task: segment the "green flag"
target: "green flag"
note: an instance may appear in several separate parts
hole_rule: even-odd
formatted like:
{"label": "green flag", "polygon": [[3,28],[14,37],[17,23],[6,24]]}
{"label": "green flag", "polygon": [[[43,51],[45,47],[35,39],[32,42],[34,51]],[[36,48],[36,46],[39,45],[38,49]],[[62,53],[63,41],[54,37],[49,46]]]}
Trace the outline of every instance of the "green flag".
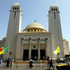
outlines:
{"label": "green flag", "polygon": [[4,50],[4,54],[8,53],[8,46],[5,46]]}

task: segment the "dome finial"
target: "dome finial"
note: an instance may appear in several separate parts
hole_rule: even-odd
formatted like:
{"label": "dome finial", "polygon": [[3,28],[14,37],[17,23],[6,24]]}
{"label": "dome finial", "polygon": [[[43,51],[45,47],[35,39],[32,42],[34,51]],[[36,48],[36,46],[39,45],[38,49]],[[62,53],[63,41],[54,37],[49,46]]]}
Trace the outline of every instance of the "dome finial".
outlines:
{"label": "dome finial", "polygon": [[34,20],[35,24],[37,21],[38,20]]}
{"label": "dome finial", "polygon": [[55,4],[52,4],[52,6],[55,6]]}
{"label": "dome finial", "polygon": [[14,5],[19,5],[19,3],[15,3]]}

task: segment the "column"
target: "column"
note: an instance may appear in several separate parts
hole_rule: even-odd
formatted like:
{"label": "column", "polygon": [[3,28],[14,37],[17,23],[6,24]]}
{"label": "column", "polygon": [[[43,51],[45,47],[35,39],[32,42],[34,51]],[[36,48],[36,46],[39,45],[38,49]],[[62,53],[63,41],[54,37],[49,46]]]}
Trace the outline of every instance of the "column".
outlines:
{"label": "column", "polygon": [[31,38],[29,38],[29,59],[31,59]]}
{"label": "column", "polygon": [[21,57],[21,59],[22,61],[24,56],[23,53],[24,50],[23,49],[23,44],[24,38],[21,38],[21,55],[20,53]]}
{"label": "column", "polygon": [[45,46],[46,56],[46,60],[47,58],[47,41],[48,39],[46,37],[45,42]]}
{"label": "column", "polygon": [[38,38],[38,60],[40,60],[40,38]]}

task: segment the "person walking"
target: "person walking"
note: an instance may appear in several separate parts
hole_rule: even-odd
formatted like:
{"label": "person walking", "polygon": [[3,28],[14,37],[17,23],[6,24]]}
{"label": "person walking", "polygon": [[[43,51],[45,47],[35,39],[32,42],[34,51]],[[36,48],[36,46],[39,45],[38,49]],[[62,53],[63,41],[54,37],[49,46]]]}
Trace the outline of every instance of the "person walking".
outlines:
{"label": "person walking", "polygon": [[6,62],[6,67],[9,68],[10,59],[8,58]]}
{"label": "person walking", "polygon": [[33,66],[33,60],[31,59],[29,63],[30,70]]}
{"label": "person walking", "polygon": [[2,66],[2,59],[0,59],[0,69]]}
{"label": "person walking", "polygon": [[49,70],[51,69],[51,66],[53,70],[54,70],[52,59],[51,59],[49,63]]}
{"label": "person walking", "polygon": [[11,61],[11,67],[15,66],[14,65],[14,58],[12,56]]}

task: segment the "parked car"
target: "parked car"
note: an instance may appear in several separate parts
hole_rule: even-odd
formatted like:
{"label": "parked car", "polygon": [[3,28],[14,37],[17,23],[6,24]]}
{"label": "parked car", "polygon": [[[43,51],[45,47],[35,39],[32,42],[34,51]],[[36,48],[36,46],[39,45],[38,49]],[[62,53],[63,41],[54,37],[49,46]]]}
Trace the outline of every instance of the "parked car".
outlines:
{"label": "parked car", "polygon": [[56,67],[57,70],[70,70],[70,62],[69,62],[62,64],[58,64]]}
{"label": "parked car", "polygon": [[70,61],[70,55],[65,55],[64,58],[65,61]]}
{"label": "parked car", "polygon": [[67,64],[60,64],[56,66],[56,69],[59,70],[70,70],[70,66]]}
{"label": "parked car", "polygon": [[57,58],[56,61],[58,63],[65,63],[65,60],[62,58]]}

